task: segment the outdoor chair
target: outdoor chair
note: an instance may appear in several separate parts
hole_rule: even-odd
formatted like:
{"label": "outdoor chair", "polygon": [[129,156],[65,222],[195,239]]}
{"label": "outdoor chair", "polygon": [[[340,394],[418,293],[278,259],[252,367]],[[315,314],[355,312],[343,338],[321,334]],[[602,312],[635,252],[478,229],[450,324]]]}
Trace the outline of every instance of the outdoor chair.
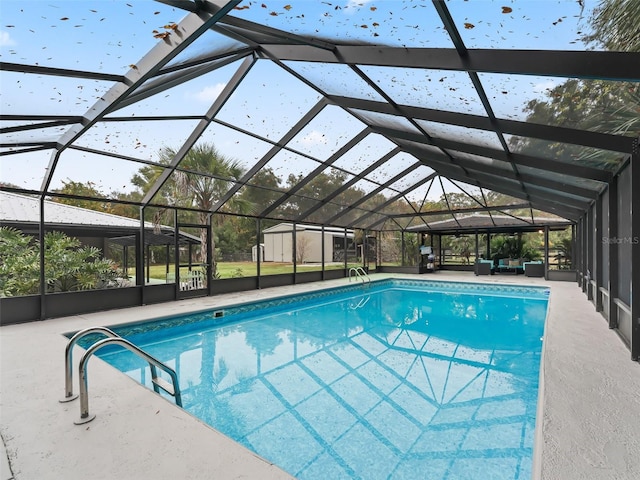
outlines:
{"label": "outdoor chair", "polygon": [[492,275],[494,272],[494,266],[492,260],[478,259],[474,265],[474,271],[475,275]]}
{"label": "outdoor chair", "polygon": [[524,262],[523,264],[524,272],[525,276],[530,277],[544,277],[545,273],[545,264],[541,261],[533,261],[529,262]]}

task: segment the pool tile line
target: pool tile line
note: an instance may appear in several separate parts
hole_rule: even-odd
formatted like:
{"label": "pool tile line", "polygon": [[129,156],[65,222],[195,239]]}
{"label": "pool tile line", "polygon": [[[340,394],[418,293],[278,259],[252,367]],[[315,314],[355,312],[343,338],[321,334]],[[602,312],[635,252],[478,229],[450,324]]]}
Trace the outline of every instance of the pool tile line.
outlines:
{"label": "pool tile line", "polygon": [[[212,328],[224,324],[242,320],[244,316],[258,311],[264,314],[274,314],[290,305],[311,302],[334,297],[337,301],[341,295],[351,295],[353,290],[362,289],[371,293],[390,287],[427,289],[437,292],[476,293],[481,292],[490,295],[528,295],[538,298],[545,298],[549,293],[548,287],[494,284],[448,281],[398,279],[393,278],[372,281],[370,285],[364,287],[360,284],[328,288],[306,293],[302,293],[287,295],[270,299],[232,305],[195,312],[185,315],[160,318],[127,324],[121,324],[114,328],[119,335],[127,337],[140,333],[166,329],[169,323],[171,327],[179,327],[206,321]],[[69,336],[76,332],[69,332]]]}

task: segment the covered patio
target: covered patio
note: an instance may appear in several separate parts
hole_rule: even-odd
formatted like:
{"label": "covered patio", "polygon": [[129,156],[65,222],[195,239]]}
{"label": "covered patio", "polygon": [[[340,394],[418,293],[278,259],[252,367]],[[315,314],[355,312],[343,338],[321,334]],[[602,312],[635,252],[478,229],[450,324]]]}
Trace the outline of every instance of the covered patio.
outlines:
{"label": "covered patio", "polygon": [[[433,253],[435,262],[440,269],[469,271],[474,270],[478,275],[477,263],[492,260],[498,266],[498,259],[515,259],[521,262],[535,260],[539,257],[543,268],[543,277],[550,280],[571,281],[576,280],[576,272],[570,265],[571,258],[563,258],[563,253],[557,251],[557,247],[551,252],[550,232],[569,232],[568,240],[571,247],[567,255],[574,251],[575,237],[572,223],[560,218],[538,218],[535,222],[529,221],[510,215],[501,214],[487,215],[479,213],[473,213],[452,219],[435,221],[428,224],[418,225],[409,229],[418,233],[421,237],[421,245],[428,245]],[[520,252],[506,252],[501,249],[492,251],[492,239],[496,236],[507,237],[522,246],[524,234],[535,234],[537,242],[536,251],[528,253],[534,254],[536,258],[523,258],[529,254]],[[451,255],[444,246],[447,242],[442,238],[451,237],[456,238],[465,237],[469,240],[466,252],[466,262],[461,265],[447,262],[446,257]]]}

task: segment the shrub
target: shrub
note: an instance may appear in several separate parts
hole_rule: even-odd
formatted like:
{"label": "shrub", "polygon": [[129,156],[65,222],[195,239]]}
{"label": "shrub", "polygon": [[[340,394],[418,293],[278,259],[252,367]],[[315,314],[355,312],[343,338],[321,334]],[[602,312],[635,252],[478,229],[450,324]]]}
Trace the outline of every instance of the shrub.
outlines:
{"label": "shrub", "polygon": [[[79,240],[57,231],[45,233],[44,244],[46,293],[118,287],[124,284],[114,262],[102,257],[102,252],[96,247],[82,246]],[[39,242],[15,229],[4,227],[0,227],[0,296],[19,296],[39,293],[40,263]]]}
{"label": "shrub", "polygon": [[516,259],[520,258],[530,260],[539,260],[541,257],[540,252],[533,247],[529,245],[526,241],[521,238],[499,235],[492,238],[491,244],[492,258],[496,261],[502,258],[507,258]]}

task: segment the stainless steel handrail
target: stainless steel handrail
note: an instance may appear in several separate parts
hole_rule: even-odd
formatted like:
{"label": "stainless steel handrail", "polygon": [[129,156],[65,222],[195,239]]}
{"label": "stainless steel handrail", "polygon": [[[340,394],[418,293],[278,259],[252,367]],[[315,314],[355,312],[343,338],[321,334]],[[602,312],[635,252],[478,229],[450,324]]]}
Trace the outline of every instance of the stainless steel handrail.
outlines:
{"label": "stainless steel handrail", "polygon": [[362,267],[351,267],[349,270],[349,282],[351,282],[352,274],[353,273],[355,274],[356,278],[362,279],[363,285],[367,280],[370,284],[371,280],[370,277]]}
{"label": "stainless steel handrail", "polygon": [[63,403],[69,402],[79,397],[73,394],[72,375],[72,350],[74,345],[84,336],[95,333],[100,333],[108,337],[115,338],[120,337],[111,330],[105,327],[91,327],[79,331],[74,335],[72,336],[67,345],[65,351],[65,397],[59,401]]}
{"label": "stainless steel handrail", "polygon": [[367,272],[361,267],[357,267],[357,270],[363,278],[367,280],[370,284],[371,280]]}
{"label": "stainless steel handrail", "polygon": [[[90,422],[96,417],[89,414],[88,399],[87,363],[93,354],[102,347],[112,344],[116,344],[121,346],[136,354],[148,362],[150,365],[155,392],[159,392],[158,388],[161,388],[174,397],[177,405],[182,407],[182,403],[181,396],[177,374],[174,370],[141,349],[132,343],[118,336],[114,338],[107,338],[97,342],[90,347],[81,358],[79,366],[80,390],[80,420],[73,422],[78,425]],[[155,368],[159,368],[167,373],[171,378],[173,386],[173,391],[171,391],[160,382]]]}

